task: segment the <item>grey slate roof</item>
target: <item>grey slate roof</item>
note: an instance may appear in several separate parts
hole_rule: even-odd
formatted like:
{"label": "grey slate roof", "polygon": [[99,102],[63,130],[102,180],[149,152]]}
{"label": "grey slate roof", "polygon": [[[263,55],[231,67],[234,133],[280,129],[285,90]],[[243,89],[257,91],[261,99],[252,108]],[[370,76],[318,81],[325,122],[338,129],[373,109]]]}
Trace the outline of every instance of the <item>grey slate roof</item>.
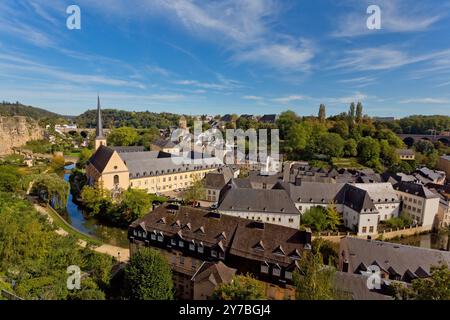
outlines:
{"label": "grey slate roof", "polygon": [[114,152],[114,150],[103,145],[101,145],[91,157],[89,160],[89,163],[92,164],[99,173],[102,173],[109,161]]}
{"label": "grey slate roof", "polygon": [[344,204],[347,206],[360,213],[376,213],[378,212],[368,192],[353,185],[347,184],[345,192],[345,199]]}
{"label": "grey slate roof", "polygon": [[344,258],[349,260],[350,272],[356,272],[361,263],[366,267],[376,264],[383,270],[389,271],[393,274],[395,273],[403,277],[405,273],[409,272],[418,276],[424,276],[423,270],[428,274],[430,274],[432,266],[437,266],[443,263],[450,267],[450,252],[410,246],[393,243],[371,240],[367,240],[351,237],[346,237],[341,240],[340,251],[344,250],[348,250],[349,256]]}
{"label": "grey slate roof", "polygon": [[[293,254],[297,253],[302,254],[306,244],[311,245],[311,233],[278,225],[259,223],[263,225],[262,229],[253,221],[237,217],[212,213],[201,209],[182,206],[175,210],[169,210],[170,205],[166,204],[160,206],[150,213],[132,223],[129,228],[144,228],[148,233],[155,232],[161,232],[168,237],[180,236],[186,241],[202,242],[204,245],[212,247],[220,244],[223,249],[231,254],[249,259],[277,263],[285,267],[291,265]],[[275,249],[281,245],[287,255],[276,254]],[[254,245],[260,242],[264,244],[264,250],[255,250]],[[189,224],[190,228],[185,228]],[[222,238],[224,233],[226,237]]]}
{"label": "grey slate roof", "polygon": [[367,277],[365,276],[351,273],[339,272],[339,271],[335,273],[335,287],[338,291],[338,292],[343,294],[354,300],[393,300],[393,297],[383,294],[373,290],[369,290],[367,286]]}
{"label": "grey slate roof", "polygon": [[410,182],[407,182],[403,181],[394,185],[394,189],[397,190],[424,198],[428,199],[437,198],[438,198],[438,195],[432,192],[427,188],[423,185]]}
{"label": "grey slate roof", "polygon": [[226,192],[222,198],[218,210],[221,211],[232,211],[255,212],[262,212],[286,214],[299,214],[299,212],[285,190],[269,189],[261,189],[235,188],[231,187]]}
{"label": "grey slate roof", "polygon": [[141,152],[145,151],[145,147],[143,146],[116,146],[114,147],[110,147],[110,148],[119,153],[136,152]]}
{"label": "grey slate roof", "polygon": [[230,283],[233,277],[236,273],[237,269],[230,268],[220,261],[216,263],[205,261],[197,271],[195,275],[190,279],[195,282],[199,282],[207,279],[211,282],[216,285],[223,283]]}
{"label": "grey slate roof", "polygon": [[282,188],[287,191],[291,199],[295,202],[308,203],[325,204],[329,204],[333,202],[342,203],[344,198],[344,190],[345,184],[341,183],[326,183],[306,182],[302,182],[301,185],[295,185],[290,183],[284,182],[280,182],[274,187],[278,189]]}
{"label": "grey slate roof", "polygon": [[160,139],[155,141],[152,144],[157,146],[161,148],[173,148],[177,146],[173,141],[169,140]]}
{"label": "grey slate roof", "polygon": [[277,115],[275,114],[265,114],[267,115],[263,115],[259,120],[259,122],[270,123],[274,123],[276,121],[277,117]]}
{"label": "grey slate roof", "polygon": [[209,172],[205,177],[204,183],[204,187],[210,189],[222,189],[233,177],[233,173],[230,167],[224,167],[219,169],[218,168],[217,172]]}

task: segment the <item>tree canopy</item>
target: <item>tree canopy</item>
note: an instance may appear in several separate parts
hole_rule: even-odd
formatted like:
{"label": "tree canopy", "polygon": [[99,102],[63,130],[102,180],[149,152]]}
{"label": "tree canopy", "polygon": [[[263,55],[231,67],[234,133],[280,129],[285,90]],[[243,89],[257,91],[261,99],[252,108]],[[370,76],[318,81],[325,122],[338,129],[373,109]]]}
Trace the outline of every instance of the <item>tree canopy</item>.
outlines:
{"label": "tree canopy", "polygon": [[142,248],[132,255],[129,263],[125,269],[125,281],[128,293],[130,299],[137,300],[172,300],[174,291],[173,285],[171,268],[163,255],[154,249],[148,248]]}
{"label": "tree canopy", "polygon": [[258,280],[248,274],[246,275],[235,275],[229,284],[223,283],[218,285],[214,293],[213,298],[220,300],[266,300],[264,284]]}

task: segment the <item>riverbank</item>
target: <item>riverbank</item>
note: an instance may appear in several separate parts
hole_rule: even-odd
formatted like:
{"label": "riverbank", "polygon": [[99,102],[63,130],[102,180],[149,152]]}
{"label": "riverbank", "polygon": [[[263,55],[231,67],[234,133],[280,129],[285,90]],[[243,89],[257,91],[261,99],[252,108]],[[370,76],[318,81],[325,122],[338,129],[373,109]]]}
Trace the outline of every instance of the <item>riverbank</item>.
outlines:
{"label": "riverbank", "polygon": [[34,203],[34,208],[41,214],[47,216],[48,221],[52,224],[58,228],[54,231],[62,236],[66,236],[71,235],[78,239],[78,243],[81,247],[85,247],[88,245],[93,246],[93,250],[97,252],[109,255],[115,258],[119,262],[127,262],[130,256],[129,249],[111,245],[109,244],[103,243],[98,239],[83,233],[73,227],[69,224],[52,208],[47,206],[45,207],[37,203]]}

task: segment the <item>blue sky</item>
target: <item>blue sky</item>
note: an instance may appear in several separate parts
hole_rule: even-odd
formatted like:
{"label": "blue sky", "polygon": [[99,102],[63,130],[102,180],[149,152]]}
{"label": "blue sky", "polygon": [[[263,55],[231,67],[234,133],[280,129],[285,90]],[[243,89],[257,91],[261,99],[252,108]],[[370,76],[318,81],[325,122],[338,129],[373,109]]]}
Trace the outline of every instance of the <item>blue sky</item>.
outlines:
{"label": "blue sky", "polygon": [[[249,113],[254,114],[277,113],[290,108],[301,115],[316,114],[320,103],[326,104],[328,115],[346,111],[351,101],[362,101],[368,115],[399,117],[412,114],[450,114],[450,1],[416,0],[315,0],[210,0],[101,0],[1,0],[0,8],[0,99],[42,107],[59,113],[75,115],[95,106],[97,91],[101,97],[103,106],[128,110],[201,114]],[[74,3],[81,8],[81,30],[69,30],[66,26],[66,8]],[[367,8],[371,3],[381,7],[381,30],[369,30],[366,26]]]}

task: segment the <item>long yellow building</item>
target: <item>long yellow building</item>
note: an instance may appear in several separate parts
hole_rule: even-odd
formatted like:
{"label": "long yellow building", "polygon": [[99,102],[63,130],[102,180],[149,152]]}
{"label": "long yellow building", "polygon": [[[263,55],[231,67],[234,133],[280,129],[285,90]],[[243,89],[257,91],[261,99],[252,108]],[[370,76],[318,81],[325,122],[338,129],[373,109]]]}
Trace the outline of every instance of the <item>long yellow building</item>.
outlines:
{"label": "long yellow building", "polygon": [[90,185],[97,184],[108,190],[122,191],[130,187],[144,190],[150,193],[162,194],[174,191],[180,191],[192,185],[195,180],[203,179],[208,172],[216,170],[223,166],[223,162],[215,157],[193,152],[174,154],[162,151],[144,151],[143,147],[107,147],[106,139],[103,134],[102,120],[100,104],[98,99],[97,114],[97,126],[95,144],[95,152],[86,165],[86,174]]}

